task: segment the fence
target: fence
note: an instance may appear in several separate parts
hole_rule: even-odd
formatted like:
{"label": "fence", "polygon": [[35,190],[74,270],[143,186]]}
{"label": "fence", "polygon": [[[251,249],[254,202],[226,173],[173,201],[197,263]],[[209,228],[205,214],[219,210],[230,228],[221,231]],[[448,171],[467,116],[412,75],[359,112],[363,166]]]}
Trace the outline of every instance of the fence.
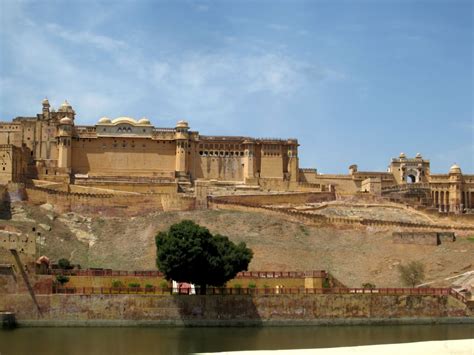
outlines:
{"label": "fence", "polygon": [[76,276],[124,276],[159,277],[164,277],[163,273],[159,271],[129,271],[106,269],[72,269],[68,270],[62,269],[49,269],[46,274],[53,275]]}
{"label": "fence", "polygon": [[[389,295],[451,295],[466,303],[464,296],[449,288],[376,288],[372,289],[362,288],[287,288],[283,287],[277,288],[219,288],[211,287],[206,289],[206,295],[268,295],[291,294],[366,294]],[[192,292],[192,288],[172,288],[150,287],[143,288],[141,287],[134,288],[130,287],[117,288],[111,287],[61,287],[55,286],[52,293],[59,294],[101,294],[105,295],[110,294],[154,294],[165,295],[170,294],[187,295]],[[201,291],[196,287],[195,291],[198,295]]]}
{"label": "fence", "polygon": [[[60,269],[49,269],[46,274],[53,275],[76,276],[121,276],[156,277],[164,277],[163,273],[159,271],[124,271],[108,269],[72,269],[68,270]],[[324,278],[328,276],[325,270],[317,270],[315,271],[305,271],[307,272],[299,271],[251,271],[239,272],[236,276],[236,278],[293,278],[316,277]]]}

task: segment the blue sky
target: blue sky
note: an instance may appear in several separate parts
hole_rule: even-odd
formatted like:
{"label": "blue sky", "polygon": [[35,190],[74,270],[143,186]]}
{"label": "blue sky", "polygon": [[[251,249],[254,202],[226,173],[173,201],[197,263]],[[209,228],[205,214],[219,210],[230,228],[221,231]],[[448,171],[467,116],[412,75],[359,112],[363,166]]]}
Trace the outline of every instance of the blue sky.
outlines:
{"label": "blue sky", "polygon": [[385,170],[390,160],[402,151],[413,157],[418,151],[431,160],[432,172],[447,172],[452,163],[457,162],[466,173],[474,173],[473,1],[448,0],[416,1],[338,1],[26,1],[1,0],[0,5],[0,120],[7,120],[20,115],[33,115],[40,112],[42,99],[47,96],[56,108],[65,98],[76,108],[78,124],[93,124],[102,116],[115,117],[124,115],[150,118],[156,127],[170,127],[179,119],[187,119],[192,128],[204,134],[241,135],[260,137],[297,137],[300,143],[300,167],[317,167],[321,173],[345,173],[350,164],[357,163],[360,170]]}

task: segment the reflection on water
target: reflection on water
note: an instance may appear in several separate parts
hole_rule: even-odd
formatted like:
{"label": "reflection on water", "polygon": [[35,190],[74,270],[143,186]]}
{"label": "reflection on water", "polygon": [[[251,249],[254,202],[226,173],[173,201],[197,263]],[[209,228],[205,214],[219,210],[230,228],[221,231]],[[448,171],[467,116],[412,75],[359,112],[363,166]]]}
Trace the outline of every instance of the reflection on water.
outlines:
{"label": "reflection on water", "polygon": [[402,342],[474,338],[474,325],[426,325],[382,326],[322,326],[243,328],[129,328],[21,328],[9,331],[0,331],[0,355],[35,354],[70,354],[74,355],[133,354],[183,354],[197,352],[209,352],[247,350],[295,349],[363,345]]}

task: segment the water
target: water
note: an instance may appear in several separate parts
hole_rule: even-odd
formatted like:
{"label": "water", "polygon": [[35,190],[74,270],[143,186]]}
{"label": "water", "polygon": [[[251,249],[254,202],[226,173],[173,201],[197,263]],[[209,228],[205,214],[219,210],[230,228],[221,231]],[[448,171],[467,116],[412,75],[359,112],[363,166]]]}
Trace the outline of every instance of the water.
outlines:
{"label": "water", "polygon": [[248,350],[296,349],[364,345],[436,340],[449,340],[474,338],[474,324],[456,325],[445,325],[362,326],[322,326],[243,328],[139,328],[135,327],[123,328],[105,328],[100,327],[82,328],[22,328],[6,331],[0,331],[0,355],[69,354],[73,355],[140,354],[183,354],[197,352],[208,352]]}

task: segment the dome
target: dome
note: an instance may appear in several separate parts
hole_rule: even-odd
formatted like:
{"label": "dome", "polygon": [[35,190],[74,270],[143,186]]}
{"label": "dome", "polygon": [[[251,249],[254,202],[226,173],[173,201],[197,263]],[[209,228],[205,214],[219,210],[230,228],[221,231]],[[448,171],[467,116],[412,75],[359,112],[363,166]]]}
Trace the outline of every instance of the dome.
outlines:
{"label": "dome", "polygon": [[64,118],[60,119],[59,123],[62,125],[72,125],[72,123],[73,123],[71,118],[67,117],[62,117]]}
{"label": "dome", "polygon": [[138,124],[145,125],[150,125],[150,123],[149,119],[148,119],[144,117],[145,118],[140,118],[142,119],[138,120]]}
{"label": "dome", "polygon": [[401,152],[403,153],[400,153],[399,158],[401,159],[405,159],[406,157],[405,153]]}
{"label": "dome", "polygon": [[453,164],[455,165],[452,165],[449,171],[449,174],[461,174],[462,172],[461,173],[461,169],[457,164]]}
{"label": "dome", "polygon": [[181,120],[177,122],[176,128],[189,128],[188,122],[184,120]]}
{"label": "dome", "polygon": [[57,110],[60,112],[72,112],[73,110],[72,111],[72,106],[69,104],[67,100],[65,100],[61,105],[59,109]]}
{"label": "dome", "polygon": [[111,122],[111,120],[107,117],[103,117],[99,119],[98,123],[101,124],[110,124]]}
{"label": "dome", "polygon": [[42,100],[42,105],[49,105],[49,100],[46,98]]}
{"label": "dome", "polygon": [[416,158],[421,159],[422,157],[421,153],[417,153],[416,156]]}
{"label": "dome", "polygon": [[126,117],[122,116],[124,117],[119,117],[113,120],[112,119],[112,123],[116,125],[117,124],[125,123],[133,125],[136,125],[137,123],[133,118],[129,117]]}

